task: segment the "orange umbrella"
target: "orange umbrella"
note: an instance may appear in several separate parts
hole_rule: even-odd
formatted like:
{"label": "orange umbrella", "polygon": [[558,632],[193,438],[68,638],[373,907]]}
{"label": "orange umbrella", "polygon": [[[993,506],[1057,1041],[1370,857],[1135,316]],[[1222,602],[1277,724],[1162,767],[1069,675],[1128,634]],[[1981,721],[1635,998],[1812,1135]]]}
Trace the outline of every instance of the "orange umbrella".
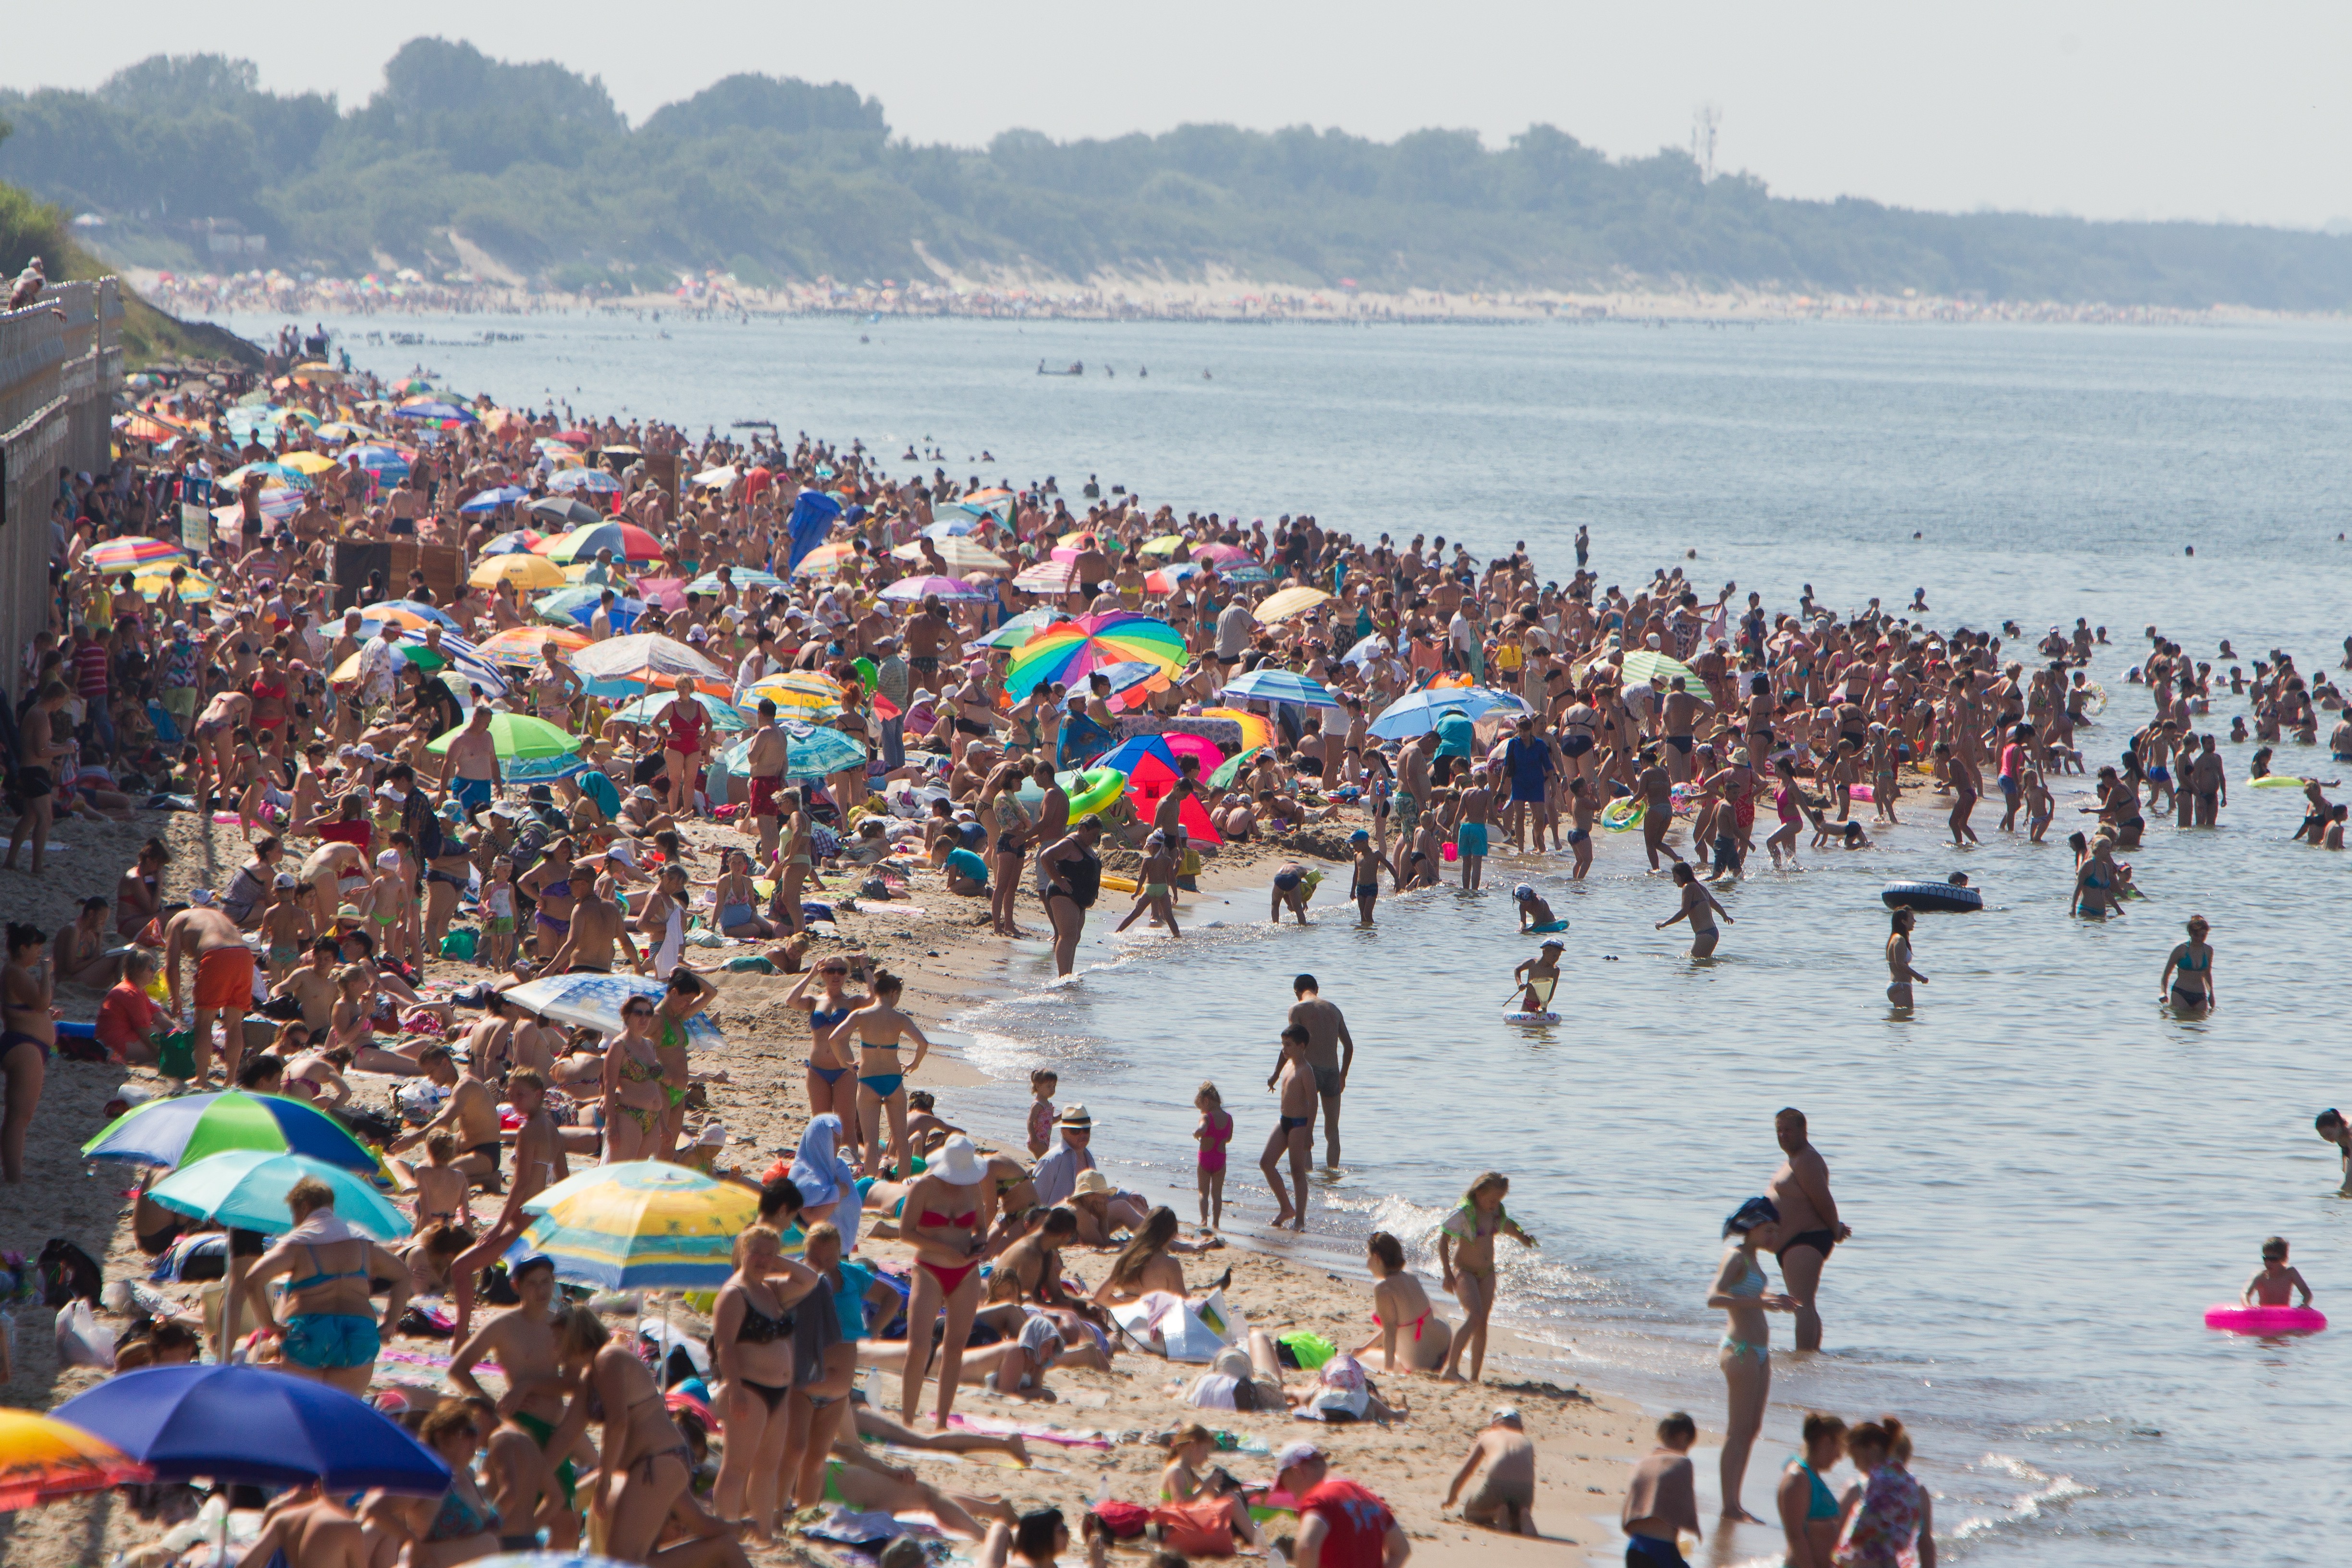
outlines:
{"label": "orange umbrella", "polygon": [[71,1493],[100,1490],[152,1479],[152,1471],[104,1441],[67,1422],[17,1409],[0,1409],[0,1511],[13,1511]]}
{"label": "orange umbrella", "polygon": [[1222,707],[1202,710],[1199,717],[1234,720],[1241,725],[1243,735],[1242,751],[1245,752],[1274,743],[1276,737],[1274,726],[1268,718],[1244,710]]}

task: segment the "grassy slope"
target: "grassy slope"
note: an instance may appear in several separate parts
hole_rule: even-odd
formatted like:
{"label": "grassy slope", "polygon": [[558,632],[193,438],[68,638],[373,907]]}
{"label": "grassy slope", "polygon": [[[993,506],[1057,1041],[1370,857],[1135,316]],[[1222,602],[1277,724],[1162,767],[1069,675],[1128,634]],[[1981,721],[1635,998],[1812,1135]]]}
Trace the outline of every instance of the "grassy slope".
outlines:
{"label": "grassy slope", "polygon": [[[17,187],[0,184],[0,279],[13,279],[33,255],[43,257],[47,276],[56,282],[91,279],[107,275],[109,269],[73,239],[62,209],[41,202]],[[126,285],[122,286],[125,311],[121,333],[126,369],[134,370],[163,360],[230,358],[258,366],[263,359],[259,349],[221,328],[206,323],[184,322],[152,307]]]}

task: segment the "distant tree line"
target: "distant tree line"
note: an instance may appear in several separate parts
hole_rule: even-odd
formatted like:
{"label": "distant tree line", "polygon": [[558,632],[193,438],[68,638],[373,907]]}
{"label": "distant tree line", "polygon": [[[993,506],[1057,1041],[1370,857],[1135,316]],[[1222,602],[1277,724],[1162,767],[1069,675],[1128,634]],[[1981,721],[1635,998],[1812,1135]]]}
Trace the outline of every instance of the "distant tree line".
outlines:
{"label": "distant tree line", "polygon": [[0,174],[71,209],[105,215],[110,246],[204,264],[188,226],[220,219],[268,237],[270,262],[357,273],[383,264],[454,266],[453,230],[511,268],[561,287],[647,285],[683,268],[721,268],[761,286],[826,276],[849,283],[928,277],[916,247],[968,272],[1016,268],[1082,280],[1107,271],[1196,276],[1211,263],[1272,282],[1319,288],[1572,289],[1630,283],[1975,296],[1994,300],[2336,310],[2352,304],[2352,238],[2243,226],[1923,213],[1862,200],[1789,201],[1746,174],[1706,179],[1682,152],[1615,161],[1545,125],[1490,152],[1469,132],[1426,129],[1388,142],[1300,127],[1266,133],[1214,124],[1069,143],[1015,130],[976,150],[893,138],[879,102],[845,86],[737,74],[630,127],[601,84],[555,65],[497,62],[467,44],[418,38],[391,58],[382,90],[349,111],[328,97],[263,92],[252,64],[215,56],[149,58],[89,92],[0,93],[14,135],[0,144]]}

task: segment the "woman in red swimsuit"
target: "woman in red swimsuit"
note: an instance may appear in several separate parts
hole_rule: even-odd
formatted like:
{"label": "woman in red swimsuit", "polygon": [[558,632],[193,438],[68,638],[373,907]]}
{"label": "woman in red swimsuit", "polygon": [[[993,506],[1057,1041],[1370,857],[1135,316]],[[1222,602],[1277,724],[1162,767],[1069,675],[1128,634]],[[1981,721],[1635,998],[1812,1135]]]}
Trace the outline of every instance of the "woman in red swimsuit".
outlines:
{"label": "woman in red swimsuit", "polygon": [[694,678],[685,677],[677,682],[676,699],[666,710],[667,729],[663,739],[670,812],[682,818],[692,816],[701,755],[709,745],[711,725],[709,714],[695,698],[697,688]]}
{"label": "woman in red swimsuit", "polygon": [[[916,1268],[907,1310],[909,1324],[929,1324],[944,1303],[946,1321],[936,1367],[939,1386],[937,1421],[945,1430],[960,1378],[963,1350],[981,1298],[980,1255],[992,1215],[992,1193],[985,1180],[985,1167],[970,1138],[957,1134],[930,1156],[926,1171],[905,1194],[900,1235],[914,1247]],[[910,1340],[902,1382],[902,1421],[913,1423],[927,1370],[919,1334]]]}

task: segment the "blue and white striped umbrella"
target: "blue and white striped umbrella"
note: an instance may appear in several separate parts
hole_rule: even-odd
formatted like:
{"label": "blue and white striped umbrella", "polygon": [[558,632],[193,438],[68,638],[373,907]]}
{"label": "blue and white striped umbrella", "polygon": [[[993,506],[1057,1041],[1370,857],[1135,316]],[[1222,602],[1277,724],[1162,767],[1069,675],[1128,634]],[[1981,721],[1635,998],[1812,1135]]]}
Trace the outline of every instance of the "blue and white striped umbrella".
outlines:
{"label": "blue and white striped umbrella", "polygon": [[[782,579],[764,571],[747,568],[730,568],[730,576],[734,586],[741,593],[763,592],[767,589],[785,585]],[[688,584],[685,592],[705,595],[714,595],[722,591],[722,584],[716,572],[706,574]]]}
{"label": "blue and white striped umbrella", "polygon": [[1440,719],[1450,710],[1458,710],[1474,721],[1498,708],[1509,713],[1528,711],[1528,705],[1515,695],[1474,686],[1430,689],[1407,694],[1384,710],[1370,727],[1370,734],[1380,739],[1403,739],[1434,731]]}
{"label": "blue and white striped umbrella", "polygon": [[[597,1030],[610,1037],[621,1033],[620,1008],[630,999],[642,996],[658,1002],[667,988],[666,977],[576,973],[546,977],[512,988],[504,994],[509,1002],[530,1012],[572,1026]],[[696,1014],[687,1020],[686,1036],[689,1047],[711,1047],[724,1044],[724,1036],[706,1014]]]}
{"label": "blue and white striped umbrella", "polygon": [[1339,709],[1343,704],[1319,682],[1288,670],[1262,668],[1245,674],[1222,689],[1228,700],[1239,698],[1303,706]]}

